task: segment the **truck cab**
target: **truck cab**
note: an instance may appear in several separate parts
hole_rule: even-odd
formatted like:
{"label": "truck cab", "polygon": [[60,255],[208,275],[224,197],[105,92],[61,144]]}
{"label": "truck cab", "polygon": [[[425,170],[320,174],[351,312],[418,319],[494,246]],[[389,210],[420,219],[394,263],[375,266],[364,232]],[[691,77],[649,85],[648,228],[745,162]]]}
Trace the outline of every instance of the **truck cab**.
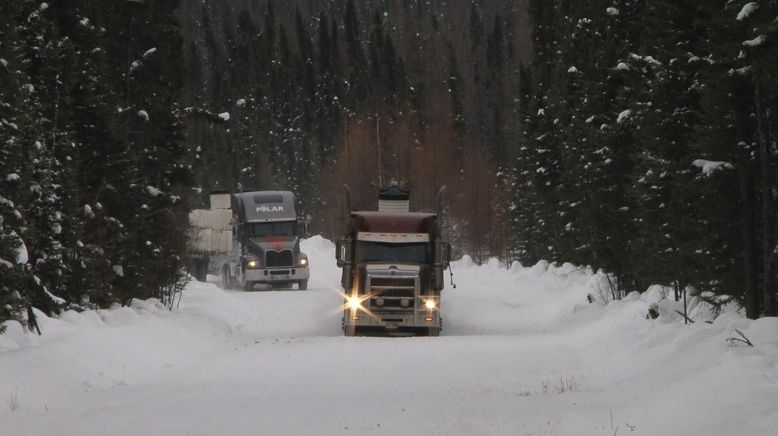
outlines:
{"label": "truck cab", "polygon": [[299,218],[296,209],[296,197],[291,191],[256,191],[235,194],[232,196],[233,224],[233,257],[222,268],[223,283],[227,285],[241,285],[247,290],[253,289],[256,284],[268,284],[272,286],[289,286],[295,282],[300,290],[307,289],[309,274],[308,258],[300,249],[300,239],[307,234],[307,222]]}
{"label": "truck cab", "polygon": [[415,334],[438,336],[442,329],[442,320],[440,315],[441,293],[444,287],[443,271],[449,265],[450,245],[441,238],[436,213],[408,212],[407,203],[408,197],[407,190],[395,185],[381,191],[379,195],[379,211],[361,211],[351,212],[347,232],[336,244],[336,255],[338,266],[342,268],[342,283],[345,300],[343,318],[344,334],[349,336],[374,333],[398,335]]}
{"label": "truck cab", "polygon": [[254,191],[231,194],[223,191],[214,191],[210,197],[210,209],[197,209],[190,213],[190,224],[194,231],[192,237],[192,250],[194,254],[194,276],[203,281],[212,270],[221,276],[222,285],[224,289],[242,287],[246,290],[252,290],[258,284],[289,287],[295,283],[300,290],[307,289],[309,274],[308,258],[300,249],[300,240],[308,235],[308,222],[298,215],[296,195],[288,191]]}

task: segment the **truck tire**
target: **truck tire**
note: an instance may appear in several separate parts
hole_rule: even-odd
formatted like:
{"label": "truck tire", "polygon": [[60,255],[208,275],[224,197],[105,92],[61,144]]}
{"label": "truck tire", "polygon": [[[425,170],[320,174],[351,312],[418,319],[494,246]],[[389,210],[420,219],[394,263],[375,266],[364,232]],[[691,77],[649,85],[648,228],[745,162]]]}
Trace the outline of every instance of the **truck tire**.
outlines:
{"label": "truck tire", "polygon": [[440,327],[430,327],[427,332],[427,336],[433,337],[437,337],[440,336],[440,331],[441,331]]}
{"label": "truck tire", "polygon": [[222,289],[226,290],[231,288],[232,283],[229,271],[229,267],[225,264],[222,269],[221,283]]}
{"label": "truck tire", "polygon": [[306,279],[307,280],[302,280],[298,281],[298,289],[301,290],[307,290],[308,284],[308,280]]}
{"label": "truck tire", "polygon": [[194,277],[197,281],[204,282],[206,281],[207,269],[207,262],[200,258],[194,258],[192,261],[191,272]]}
{"label": "truck tire", "polygon": [[207,280],[207,265],[203,265],[202,263],[198,265],[198,267],[196,279],[201,282],[206,282]]}
{"label": "truck tire", "polygon": [[246,281],[245,286],[244,284],[244,289],[246,292],[250,292],[254,290],[254,288],[255,282],[250,281]]}
{"label": "truck tire", "polygon": [[359,334],[359,329],[355,326],[344,326],[343,328],[344,336],[348,337],[352,337],[360,335]]}

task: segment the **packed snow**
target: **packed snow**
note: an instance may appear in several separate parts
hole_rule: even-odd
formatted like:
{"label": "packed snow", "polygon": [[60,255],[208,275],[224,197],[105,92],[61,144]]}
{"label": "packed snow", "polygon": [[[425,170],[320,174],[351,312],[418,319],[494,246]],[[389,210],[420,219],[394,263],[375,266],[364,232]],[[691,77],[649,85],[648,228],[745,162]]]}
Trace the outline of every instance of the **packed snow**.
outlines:
{"label": "packed snow", "polygon": [[[71,310],[54,319],[37,312],[43,335],[25,334],[18,323],[7,323],[8,333],[0,336],[0,423],[3,435],[255,435],[416,435],[774,435],[778,430],[778,318],[747,320],[730,304],[715,320],[706,304],[692,297],[689,302],[692,324],[686,326],[678,312],[683,305],[668,298],[668,290],[659,286],[610,302],[606,276],[567,264],[505,265],[494,259],[479,267],[468,256],[452,264],[456,289],[448,285],[443,296],[444,335],[437,338],[343,337],[340,330],[339,270],[335,265],[333,243],[316,236],[302,242],[312,267],[309,291],[224,291],[210,283],[191,282],[178,307],[170,311],[154,300],[133,302],[131,306],[77,313]],[[649,308],[655,308],[658,319],[646,319]]]}

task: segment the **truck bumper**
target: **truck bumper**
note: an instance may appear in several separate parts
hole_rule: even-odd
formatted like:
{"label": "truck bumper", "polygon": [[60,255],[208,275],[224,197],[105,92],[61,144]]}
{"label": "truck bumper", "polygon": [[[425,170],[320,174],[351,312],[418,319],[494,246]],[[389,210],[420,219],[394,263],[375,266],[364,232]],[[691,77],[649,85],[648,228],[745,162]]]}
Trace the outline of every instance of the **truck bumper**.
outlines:
{"label": "truck bumper", "polygon": [[369,314],[361,310],[354,311],[350,309],[346,309],[344,313],[344,324],[345,328],[356,327],[382,328],[388,331],[399,329],[411,329],[441,327],[441,321],[439,311],[408,313],[377,312],[373,311]]}
{"label": "truck bumper", "polygon": [[290,282],[301,280],[307,280],[309,277],[309,267],[290,267],[286,268],[280,267],[278,268],[273,268],[247,269],[245,272],[245,280],[249,282],[265,283]]}

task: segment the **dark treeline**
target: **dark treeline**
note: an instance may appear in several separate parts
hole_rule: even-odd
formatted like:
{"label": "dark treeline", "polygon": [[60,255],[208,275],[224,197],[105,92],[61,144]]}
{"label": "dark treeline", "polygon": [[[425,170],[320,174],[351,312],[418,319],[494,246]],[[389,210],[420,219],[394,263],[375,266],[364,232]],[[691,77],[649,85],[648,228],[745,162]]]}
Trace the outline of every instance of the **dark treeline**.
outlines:
{"label": "dark treeline", "polygon": [[458,250],[480,261],[492,256],[529,263],[545,258],[601,268],[613,277],[613,295],[659,283],[696,290],[716,304],[720,295],[734,295],[752,317],[776,313],[776,86],[776,2],[519,0],[361,0],[303,1],[53,0],[47,3],[23,0],[0,3],[0,320],[24,318],[23,309],[34,306],[48,312],[106,306],[154,296],[168,303],[185,280],[187,211],[203,205],[209,189],[288,189],[297,192],[316,232],[333,238],[344,223],[344,182],[353,187],[355,207],[375,208],[377,187],[395,178],[411,187],[413,209],[432,211],[439,186],[449,186],[446,227]]}
{"label": "dark treeline", "polygon": [[520,140],[521,106],[519,95],[523,63],[531,60],[530,35],[524,1],[428,1],[417,0],[187,2],[179,12],[184,29],[187,72],[185,98],[201,121],[188,124],[188,139],[198,153],[198,183],[206,191],[217,185],[226,188],[290,189],[298,193],[306,213],[312,215],[312,231],[336,237],[345,221],[343,183],[352,186],[356,208],[376,208],[378,185],[397,180],[409,185],[413,209],[434,210],[436,193],[443,184],[449,188],[450,226],[459,249],[473,254],[478,260],[505,253],[506,191],[500,184],[498,167],[507,168]]}
{"label": "dark treeline", "polygon": [[512,223],[515,249],[522,260],[561,259],[602,268],[618,278],[615,291],[642,291],[651,283],[673,284],[679,292],[690,286],[712,299],[721,294],[732,294],[743,303],[749,317],[776,315],[776,197],[778,185],[776,166],[776,121],[778,117],[778,31],[778,1],[639,1],[588,2],[532,0],[530,4],[535,54],[529,113],[525,121],[521,151],[510,179],[514,194]]}

